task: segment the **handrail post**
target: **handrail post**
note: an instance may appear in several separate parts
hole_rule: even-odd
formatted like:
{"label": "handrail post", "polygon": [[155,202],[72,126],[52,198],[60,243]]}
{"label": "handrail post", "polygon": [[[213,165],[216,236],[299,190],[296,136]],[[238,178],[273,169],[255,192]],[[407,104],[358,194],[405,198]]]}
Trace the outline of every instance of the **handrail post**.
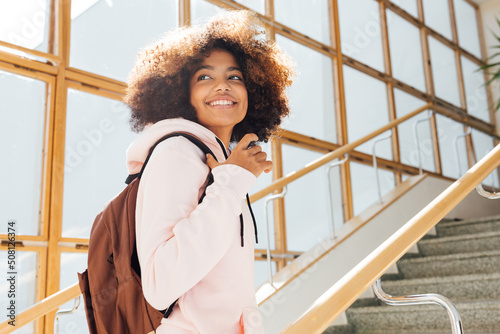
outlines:
{"label": "handrail post", "polygon": [[[484,189],[482,182],[478,184],[476,188],[476,192],[481,196],[487,199],[500,199],[500,192],[490,192]],[[478,161],[477,160],[477,158],[473,154],[474,162]],[[494,189],[494,184],[493,187]]]}
{"label": "handrail post", "polygon": [[[463,134],[456,136],[454,140],[455,148],[455,158],[459,175],[458,174],[458,178],[462,176],[462,174],[460,164],[458,145],[458,139],[462,137],[465,137],[472,134],[472,129],[469,127],[468,131]],[[476,190],[476,191],[479,195],[488,199],[500,199],[500,193],[498,192],[490,192],[484,189],[482,182],[477,185]],[[474,153],[473,155],[472,153],[472,157],[474,160],[474,165],[477,161],[477,158]]]}
{"label": "handrail post", "polygon": [[284,186],[282,192],[278,194],[273,195],[266,198],[264,205],[264,213],[266,228],[266,238],[267,246],[266,253],[267,259],[268,273],[270,285],[274,288],[275,288],[273,283],[272,274],[272,264],[271,260],[270,241],[269,223],[268,214],[268,205],[271,201],[275,199],[282,198],[286,195],[287,190],[287,186]]}
{"label": "handrail post", "polygon": [[381,190],[380,182],[379,179],[377,162],[376,155],[376,145],[377,143],[387,139],[391,138],[392,134],[392,130],[391,128],[389,135],[387,135],[381,138],[377,139],[373,142],[372,148],[373,164],[377,186],[379,201],[380,204],[383,204]]}
{"label": "handrail post", "polygon": [[79,296],[74,299],[74,305],[72,309],[68,310],[63,310],[56,312],[55,316],[54,325],[54,334],[58,334],[59,332],[59,318],[64,315],[67,315],[72,314],[77,311],[80,305],[80,296]]}
{"label": "handrail post", "polygon": [[339,166],[347,161],[348,157],[348,154],[345,154],[343,159],[332,163],[328,165],[326,170],[328,186],[328,201],[329,205],[330,219],[332,230],[332,239],[336,238],[334,222],[334,214],[332,188],[332,184],[330,172],[333,167]]}
{"label": "handrail post", "polygon": [[454,150],[458,174],[457,178],[460,178],[462,175],[460,160],[459,154],[458,141],[460,138],[464,138],[470,135],[472,132],[471,128],[469,127],[467,131],[465,133],[458,135],[454,138],[454,140],[455,152]]}
{"label": "handrail post", "polygon": [[427,117],[423,118],[420,119],[415,122],[413,126],[413,135],[415,144],[417,148],[417,152],[419,167],[419,174],[423,174],[423,166],[420,147],[420,142],[418,136],[418,124],[430,120],[433,114],[433,110],[429,110],[428,113]]}
{"label": "handrail post", "polygon": [[372,286],[374,292],[379,299],[389,305],[401,306],[410,305],[435,304],[442,306],[447,312],[450,319],[452,332],[454,334],[462,334],[463,330],[461,318],[454,304],[447,298],[441,295],[432,293],[430,294],[408,295],[400,296],[391,296],[382,289],[380,277]]}

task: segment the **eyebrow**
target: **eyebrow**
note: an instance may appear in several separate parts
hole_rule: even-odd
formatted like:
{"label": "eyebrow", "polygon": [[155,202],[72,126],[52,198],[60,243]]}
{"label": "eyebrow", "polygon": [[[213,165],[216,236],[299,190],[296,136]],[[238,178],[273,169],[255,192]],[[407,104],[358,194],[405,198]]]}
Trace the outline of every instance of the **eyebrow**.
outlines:
{"label": "eyebrow", "polygon": [[[203,69],[214,70],[214,67],[209,65],[201,65],[195,72],[195,73]],[[231,66],[233,67],[229,67],[226,71],[228,72],[235,71],[235,70],[240,72],[243,73],[241,69],[238,67]]]}

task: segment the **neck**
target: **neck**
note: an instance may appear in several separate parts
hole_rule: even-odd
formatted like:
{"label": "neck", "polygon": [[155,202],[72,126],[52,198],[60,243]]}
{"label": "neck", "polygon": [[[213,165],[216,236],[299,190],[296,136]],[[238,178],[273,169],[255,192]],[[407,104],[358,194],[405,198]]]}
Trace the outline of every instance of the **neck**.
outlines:
{"label": "neck", "polygon": [[232,129],[230,130],[222,128],[209,128],[222,142],[227,150],[228,146],[229,147],[230,140],[232,135]]}

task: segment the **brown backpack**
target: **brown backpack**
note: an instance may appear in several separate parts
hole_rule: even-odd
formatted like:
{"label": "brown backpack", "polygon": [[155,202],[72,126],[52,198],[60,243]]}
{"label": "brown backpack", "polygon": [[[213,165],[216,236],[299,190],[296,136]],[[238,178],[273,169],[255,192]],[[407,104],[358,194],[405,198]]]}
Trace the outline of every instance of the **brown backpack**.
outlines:
{"label": "brown backpack", "polygon": [[[86,315],[90,333],[123,333],[144,334],[154,332],[159,325],[163,317],[168,317],[174,306],[175,302],[165,311],[156,310],[145,300],[141,285],[140,270],[135,241],[135,217],[136,201],[140,178],[155,147],[161,142],[173,136],[182,136],[188,139],[196,145],[206,154],[213,154],[207,146],[194,136],[184,133],[173,133],[165,136],[156,142],[150,150],[142,168],[138,174],[130,175],[125,183],[129,184],[119,195],[112,199],[96,217],[90,234],[88,256],[88,268],[82,273],[78,273],[80,289],[83,295],[86,308]],[[208,185],[214,181],[210,172]]]}

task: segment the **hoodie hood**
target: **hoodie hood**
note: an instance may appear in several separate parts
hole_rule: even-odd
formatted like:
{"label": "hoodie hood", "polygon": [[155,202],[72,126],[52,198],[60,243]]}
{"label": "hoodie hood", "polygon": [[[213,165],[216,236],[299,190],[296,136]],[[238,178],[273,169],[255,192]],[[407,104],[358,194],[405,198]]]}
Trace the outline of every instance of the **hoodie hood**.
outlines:
{"label": "hoodie hood", "polygon": [[173,119],[166,119],[150,125],[146,126],[144,131],[140,134],[138,138],[131,143],[127,149],[126,154],[126,161],[129,174],[134,174],[139,172],[148,154],[150,149],[159,139],[168,134],[175,132],[185,132],[191,134],[199,139],[207,145],[216,156],[219,162],[225,161],[224,154],[215,134],[211,131],[198,123],[181,118],[175,118]]}

